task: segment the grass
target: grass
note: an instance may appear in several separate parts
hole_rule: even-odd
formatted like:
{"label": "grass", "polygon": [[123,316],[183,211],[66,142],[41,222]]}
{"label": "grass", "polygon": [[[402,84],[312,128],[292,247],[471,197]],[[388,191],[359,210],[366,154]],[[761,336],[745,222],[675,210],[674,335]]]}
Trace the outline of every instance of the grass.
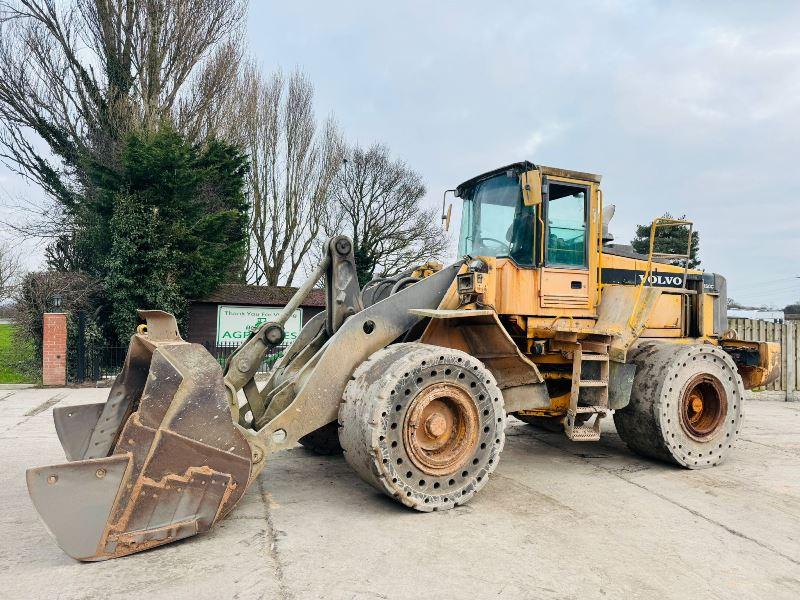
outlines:
{"label": "grass", "polygon": [[21,343],[14,337],[14,325],[0,324],[0,384],[13,383],[35,383],[36,377],[27,371],[35,364],[34,348],[32,343]]}

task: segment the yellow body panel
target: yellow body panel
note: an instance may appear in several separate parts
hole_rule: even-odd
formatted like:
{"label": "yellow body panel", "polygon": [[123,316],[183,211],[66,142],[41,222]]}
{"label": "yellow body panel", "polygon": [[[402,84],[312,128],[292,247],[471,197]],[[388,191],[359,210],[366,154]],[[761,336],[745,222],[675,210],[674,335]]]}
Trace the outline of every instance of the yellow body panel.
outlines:
{"label": "yellow body panel", "polygon": [[714,298],[707,294],[703,294],[701,298],[702,305],[701,310],[700,330],[703,336],[713,336],[714,306]]}
{"label": "yellow body panel", "polygon": [[[601,260],[603,269],[631,269],[639,271],[644,271],[647,266],[647,261],[643,260],[603,253]],[[669,264],[654,262],[652,266],[652,274],[661,273],[683,273],[683,267]],[[688,275],[701,275],[704,271],[693,269],[688,269]]]}
{"label": "yellow body panel", "polygon": [[[550,406],[533,410],[527,414],[563,415],[569,403],[569,396],[562,387],[571,377],[572,360],[564,345],[577,342],[596,348],[607,347],[611,360],[624,362],[629,348],[638,339],[652,339],[679,344],[711,343],[719,346],[721,331],[714,331],[718,294],[709,292],[696,283],[702,271],[657,261],[602,252],[602,193],[599,187],[600,178],[594,175],[544,167],[539,167],[520,176],[526,206],[536,206],[534,231],[545,231],[542,202],[547,202],[539,192],[543,175],[550,182],[576,184],[587,188],[586,232],[587,264],[585,268],[562,268],[545,264],[534,267],[520,266],[507,257],[477,257],[487,265],[485,271],[473,273],[472,282],[466,281],[467,296],[450,295],[447,308],[474,309],[493,309],[520,350],[541,369],[550,393]],[[774,348],[758,347],[761,358],[759,367],[750,370],[744,378],[749,386],[774,378]],[[538,259],[545,256],[545,234],[533,239]],[[684,274],[694,277],[692,287],[684,279]]]}
{"label": "yellow body panel", "polygon": [[646,322],[646,328],[650,330],[664,329],[677,330],[679,337],[681,332],[682,322],[682,304],[683,296],[678,294],[662,293],[656,303],[655,308]]}

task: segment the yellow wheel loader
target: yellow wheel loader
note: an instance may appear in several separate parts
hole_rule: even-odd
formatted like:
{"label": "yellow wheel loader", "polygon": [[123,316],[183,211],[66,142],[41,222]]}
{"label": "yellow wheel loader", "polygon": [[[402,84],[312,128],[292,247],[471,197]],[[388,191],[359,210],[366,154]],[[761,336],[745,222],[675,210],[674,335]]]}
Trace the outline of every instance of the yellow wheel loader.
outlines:
{"label": "yellow wheel loader", "polygon": [[[29,469],[26,480],[33,504],[61,548],[73,558],[90,561],[119,557],[207,531],[231,512],[274,453],[301,444],[322,453],[341,452],[361,478],[410,508],[425,511],[445,510],[465,503],[485,485],[499,462],[508,416],[559,431],[575,442],[599,440],[601,420],[612,414],[619,434],[634,452],[689,468],[708,468],[724,460],[740,430],[745,389],[766,384],[778,377],[779,349],[775,344],[735,340],[726,329],[726,285],[722,276],[688,268],[688,254],[670,255],[657,252],[653,242],[660,227],[682,227],[692,231],[689,221],[654,220],[648,256],[611,243],[597,175],[520,162],[472,178],[454,191],[463,202],[458,261],[448,266],[435,263],[413,266],[398,275],[375,279],[359,290],[351,241],[342,235],[328,241],[323,261],[274,322],[261,324],[222,367],[202,346],[183,341],[172,315],[158,311],[139,311],[143,323],[133,337],[124,367],[105,403],[54,409],[54,420],[68,463]],[[325,279],[327,310],[310,320],[261,385],[254,377],[266,354],[283,341],[285,321],[321,277]]]}

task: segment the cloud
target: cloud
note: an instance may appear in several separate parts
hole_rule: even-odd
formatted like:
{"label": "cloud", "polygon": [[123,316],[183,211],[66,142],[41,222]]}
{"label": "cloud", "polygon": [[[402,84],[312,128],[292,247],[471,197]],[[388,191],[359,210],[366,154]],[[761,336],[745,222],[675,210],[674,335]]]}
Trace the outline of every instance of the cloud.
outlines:
{"label": "cloud", "polygon": [[[645,223],[668,210],[694,219],[701,234],[701,253],[705,267],[727,275],[732,295],[757,272],[762,279],[778,279],[795,266],[800,224],[800,184],[795,176],[800,123],[800,4],[793,0],[754,3],[750,0],[707,1],[601,0],[532,4],[523,0],[509,0],[501,4],[477,0],[323,3],[300,0],[289,3],[250,3],[250,45],[265,69],[303,67],[316,84],[317,115],[335,114],[347,136],[364,144],[380,141],[424,176],[429,192],[428,205],[440,206],[442,192],[474,175],[522,159],[602,174],[606,200],[618,206],[612,228],[619,241],[629,240],[637,223]],[[777,302],[795,299],[775,293],[764,300]]]}
{"label": "cloud", "polygon": [[800,130],[800,43],[796,40],[795,29],[777,21],[766,27],[756,28],[745,24],[698,30],[690,42],[678,47],[671,46],[640,55],[623,66],[615,75],[615,82],[618,111],[625,116],[625,127],[638,134],[663,136],[665,140],[691,144],[702,143],[710,136],[734,137],[754,126],[777,128],[785,135],[787,128],[796,133]]}
{"label": "cloud", "polygon": [[520,149],[521,155],[525,157],[534,157],[548,144],[556,141],[567,128],[558,121],[546,124],[532,131],[525,140]]}

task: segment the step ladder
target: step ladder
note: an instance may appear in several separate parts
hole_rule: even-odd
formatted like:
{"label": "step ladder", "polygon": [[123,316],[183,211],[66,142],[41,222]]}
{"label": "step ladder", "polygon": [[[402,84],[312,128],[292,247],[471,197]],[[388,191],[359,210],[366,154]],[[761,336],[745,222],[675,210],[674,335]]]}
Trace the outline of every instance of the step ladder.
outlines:
{"label": "step ladder", "polygon": [[[600,428],[601,420],[610,413],[608,388],[610,367],[608,349],[610,339],[606,336],[591,336],[583,341],[559,339],[557,334],[555,342],[561,350],[572,355],[572,376],[569,406],[564,421],[564,430],[567,438],[573,441],[596,441],[600,439]],[[583,379],[584,368],[587,363],[598,363],[597,375],[595,379]],[[582,389],[592,389],[592,405],[579,405]],[[585,423],[578,423],[578,415],[590,415]]]}

